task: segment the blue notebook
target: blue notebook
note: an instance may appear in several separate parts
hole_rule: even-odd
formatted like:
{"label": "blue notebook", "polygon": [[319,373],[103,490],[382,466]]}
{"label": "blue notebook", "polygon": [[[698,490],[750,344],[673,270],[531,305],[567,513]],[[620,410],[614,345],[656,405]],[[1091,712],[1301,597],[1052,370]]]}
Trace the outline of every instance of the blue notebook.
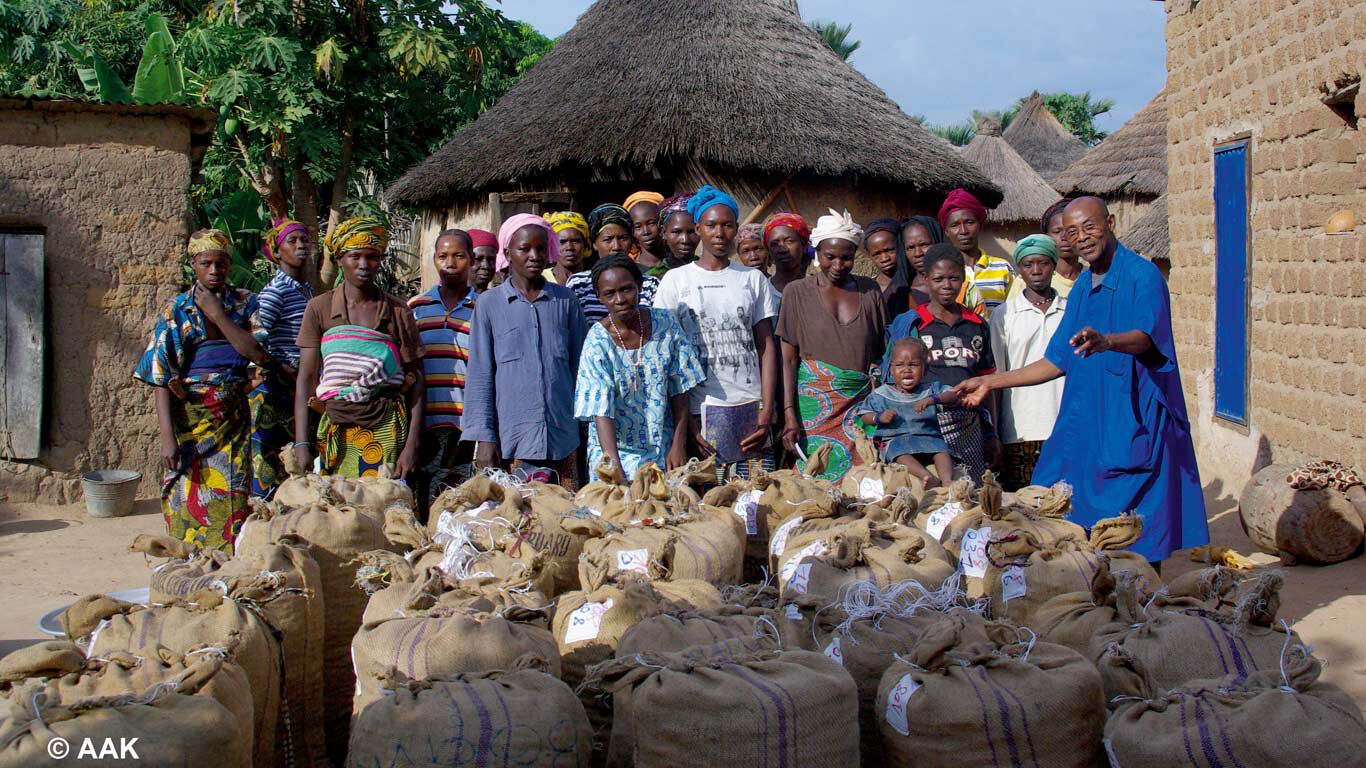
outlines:
{"label": "blue notebook", "polygon": [[756,400],[735,404],[714,402],[709,399],[703,403],[701,413],[702,437],[716,449],[717,464],[726,465],[758,457],[760,452],[745,452],[741,447],[742,440],[754,431],[762,402]]}

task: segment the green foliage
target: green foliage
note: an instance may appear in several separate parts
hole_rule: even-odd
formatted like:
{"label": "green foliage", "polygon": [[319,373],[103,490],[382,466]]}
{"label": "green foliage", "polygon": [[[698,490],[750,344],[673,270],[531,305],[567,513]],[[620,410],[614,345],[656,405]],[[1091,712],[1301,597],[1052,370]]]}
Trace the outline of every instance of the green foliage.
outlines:
{"label": "green foliage", "polygon": [[1059,121],[1074,135],[1089,145],[1094,145],[1106,137],[1107,133],[1097,128],[1095,124],[1095,119],[1111,110],[1115,103],[1113,99],[1105,98],[1093,101],[1091,93],[1087,91],[1079,94],[1062,92],[1043,94],[1043,102]]}
{"label": "green foliage", "polygon": [[852,32],[852,24],[841,25],[833,21],[810,21],[809,26],[820,35],[827,46],[844,60],[848,61],[855,51],[861,47],[861,41],[848,39]]}
{"label": "green foliage", "polygon": [[[233,257],[228,280],[234,285],[255,292],[261,290],[274,273],[275,267],[261,252],[265,234],[271,225],[268,214],[258,196],[249,191],[239,191],[223,198],[217,199],[196,208],[194,212],[196,228],[212,228],[222,230],[231,237],[233,244]],[[185,269],[187,285],[192,278],[187,264]]]}
{"label": "green foliage", "polygon": [[966,146],[976,135],[975,127],[970,121],[952,124],[942,125],[932,124],[924,126],[931,132],[948,141],[955,146]]}

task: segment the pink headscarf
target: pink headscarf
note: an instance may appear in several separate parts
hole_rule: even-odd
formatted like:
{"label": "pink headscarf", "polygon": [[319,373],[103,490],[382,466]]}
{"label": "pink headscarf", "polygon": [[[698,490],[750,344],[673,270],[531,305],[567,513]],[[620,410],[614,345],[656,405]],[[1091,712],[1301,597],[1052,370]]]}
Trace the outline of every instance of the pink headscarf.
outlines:
{"label": "pink headscarf", "polygon": [[947,221],[951,213],[957,210],[965,209],[974,213],[980,223],[986,223],[988,214],[986,207],[973,195],[963,188],[957,188],[948,193],[944,202],[940,209],[937,217],[941,225],[947,229]]}
{"label": "pink headscarf", "polygon": [[510,266],[507,255],[507,249],[513,234],[520,229],[529,225],[537,226],[545,230],[548,253],[548,263],[553,264],[559,259],[558,238],[552,227],[545,219],[538,215],[522,213],[509,218],[499,227],[498,238],[499,249],[495,268],[500,271],[506,269]]}

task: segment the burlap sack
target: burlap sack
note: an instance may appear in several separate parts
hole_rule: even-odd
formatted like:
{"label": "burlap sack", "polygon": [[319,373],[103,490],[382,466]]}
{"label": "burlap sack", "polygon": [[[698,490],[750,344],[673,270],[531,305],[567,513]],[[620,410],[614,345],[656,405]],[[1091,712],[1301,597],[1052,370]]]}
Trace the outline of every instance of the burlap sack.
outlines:
{"label": "burlap sack", "polygon": [[381,468],[379,476],[354,478],[338,475],[303,474],[291,476],[281,483],[272,500],[289,510],[304,509],[317,504],[351,505],[376,519],[382,519],[384,510],[394,504],[411,510],[414,506],[412,491],[402,482],[391,477],[387,468]]}
{"label": "burlap sack", "polygon": [[357,565],[351,562],[363,553],[375,550],[397,550],[384,536],[382,520],[371,516],[353,506],[316,505],[281,514],[276,505],[256,505],[243,526],[236,545],[238,556],[247,559],[265,557],[262,553],[289,535],[306,544],[319,569],[325,614],[322,661],[324,728],[329,756],[335,764],[344,760],[355,674],[349,658],[350,642],[360,625],[368,595],[356,586]]}
{"label": "burlap sack", "polygon": [[[242,719],[250,720],[250,715],[235,714],[222,701],[243,700],[244,674],[213,654],[201,654],[184,666],[166,665],[174,674],[148,690],[128,691],[128,683],[102,677],[126,672],[125,665],[138,666],[131,655],[115,663],[104,662],[72,673],[60,680],[30,679],[0,695],[0,768],[56,768],[73,764],[105,766],[137,764],[160,766],[185,765],[252,766],[251,732],[242,728]],[[96,760],[79,758],[79,749],[87,739],[99,751],[107,741],[116,746],[130,741],[137,760],[125,752],[124,759]],[[48,743],[58,738],[64,739],[71,750],[54,759]],[[86,696],[82,689],[95,689],[99,690]],[[207,692],[213,686],[219,699]]]}
{"label": "burlap sack", "polygon": [[582,681],[586,667],[612,658],[623,634],[644,619],[654,616],[671,607],[671,603],[682,603],[698,610],[712,610],[721,608],[722,601],[715,587],[702,581],[650,582],[638,579],[628,579],[619,583],[606,585],[590,592],[576,591],[559,596],[551,625],[562,663],[562,678],[574,686]]}
{"label": "burlap sack", "polygon": [[867,581],[885,588],[902,581],[913,581],[930,591],[937,590],[954,573],[954,567],[941,546],[925,533],[912,527],[893,523],[877,523],[861,520],[789,539],[778,569],[778,579],[785,598],[795,594],[808,594],[834,601],[844,588],[856,582]]}
{"label": "burlap sack", "polygon": [[510,543],[504,545],[504,550],[510,555],[529,562],[539,557],[544,564],[540,568],[553,574],[553,580],[548,586],[550,597],[581,588],[577,564],[589,536],[573,530],[572,521],[587,513],[580,510],[571,496],[558,486],[543,486],[558,489],[565,495],[534,489],[528,489],[529,514],[525,517],[517,534]]}
{"label": "burlap sack", "polygon": [[523,616],[534,619],[540,616],[514,608],[504,616],[459,609],[437,607],[423,613],[363,625],[352,643],[352,655],[357,677],[353,712],[358,712],[383,695],[379,681],[389,670],[396,670],[411,679],[438,679],[464,673],[478,673],[511,668],[516,660],[526,656],[541,660],[543,668],[558,676],[560,670],[559,653],[553,636],[544,628],[515,620]]}
{"label": "burlap sack", "polygon": [[[505,579],[491,574],[458,580],[447,577],[440,568],[442,553],[434,552],[424,556],[408,572],[406,577],[391,578],[388,585],[372,594],[362,618],[364,624],[392,618],[414,616],[437,607],[465,609],[485,613],[499,613],[515,608],[547,610],[553,601],[536,587],[536,578],[529,576],[519,579]],[[390,553],[375,553],[386,559],[396,557]],[[368,553],[363,559],[372,563],[376,558]],[[510,561],[513,566],[522,561]]]}
{"label": "burlap sack", "polygon": [[511,476],[497,480],[486,474],[478,474],[456,487],[442,492],[432,504],[429,513],[427,528],[429,535],[435,539],[443,533],[450,535],[454,524],[464,519],[476,519],[482,522],[468,526],[472,532],[469,538],[479,549],[491,549],[497,547],[504,536],[509,533],[527,510],[526,498]]}
{"label": "burlap sack", "polygon": [[1238,587],[1242,582],[1255,577],[1254,573],[1217,565],[1211,567],[1189,571],[1173,578],[1161,589],[1163,593],[1172,598],[1191,598],[1197,600],[1212,610],[1235,606]]}
{"label": "burlap sack", "polygon": [[521,669],[514,671],[456,675],[442,679],[409,680],[396,671],[385,675],[380,683],[383,695],[357,714],[352,731],[348,766],[497,766],[510,765],[550,768],[589,768],[592,734],[581,704],[566,684],[541,670]]}
{"label": "burlap sack", "polygon": [[1258,671],[1277,670],[1285,647],[1302,643],[1297,634],[1276,619],[1282,578],[1275,573],[1265,573],[1242,583],[1235,608],[1213,611],[1191,598],[1171,598],[1160,593],[1148,598],[1138,589],[1120,588],[1116,596],[1117,620],[1095,634],[1088,653],[1102,673],[1108,696],[1127,694],[1154,697],[1194,680],[1218,679],[1227,676],[1244,677]]}
{"label": "burlap sack", "polygon": [[642,654],[615,661],[596,671],[616,703],[628,712],[634,741],[631,757],[636,768],[674,768],[685,765],[732,765],[754,763],[780,765],[841,767],[858,765],[857,693],[852,679],[837,663],[815,652],[753,649],[731,653]]}
{"label": "burlap sack", "polygon": [[855,438],[854,448],[863,464],[852,467],[845,475],[840,484],[840,491],[867,515],[876,515],[883,519],[899,522],[906,521],[917,509],[925,490],[923,481],[912,474],[908,468],[896,462],[883,463],[872,441],[860,430]]}
{"label": "burlap sack", "polygon": [[1104,559],[1115,576],[1126,575],[1136,579],[1138,588],[1151,593],[1161,586],[1161,580],[1146,560],[1129,552],[1097,550],[1084,541],[1064,540],[1051,544],[1041,544],[1035,531],[1019,528],[999,530],[993,526],[992,535],[985,545],[985,568],[981,571],[972,571],[967,561],[963,561],[966,589],[970,597],[988,597],[990,615],[1032,627],[1037,611],[1052,598],[1065,594],[1089,590]]}
{"label": "burlap sack", "polygon": [[[189,560],[168,560],[155,568],[151,577],[151,603],[168,602],[184,598],[206,589],[217,589],[253,608],[279,638],[283,657],[282,713],[276,728],[276,764],[320,764],[326,761],[322,698],[317,694],[324,684],[323,673],[325,610],[320,571],[306,544],[294,536],[284,536],[275,544],[240,553],[234,559],[220,563],[215,556],[197,556]],[[140,537],[131,548],[151,554],[162,550],[160,543]]]}
{"label": "burlap sack", "polygon": [[[989,472],[984,475],[982,486],[978,493],[978,504],[958,512],[952,508],[928,515],[924,520],[925,530],[933,535],[942,528],[940,541],[955,560],[960,558],[963,544],[970,531],[990,528],[992,533],[998,535],[1007,530],[1031,534],[1040,546],[1052,546],[1064,541],[1087,541],[1086,531],[1081,527],[1062,518],[1037,514],[1035,509],[1019,504],[1005,505],[1003,493],[993,474]],[[1059,492],[1071,493],[1064,486]]]}
{"label": "burlap sack", "polygon": [[619,532],[586,541],[578,563],[579,583],[590,592],[624,574],[647,577],[653,580],[702,580],[719,587],[738,584],[742,576],[744,542],[735,523],[727,513],[712,507],[704,506],[696,512],[659,520],[634,523]]}
{"label": "burlap sack", "polygon": [[217,589],[206,589],[183,600],[149,606],[133,606],[124,612],[111,615],[92,632],[89,647],[89,657],[103,657],[120,652],[147,658],[159,658],[163,649],[182,655],[207,646],[232,648],[229,658],[245,671],[252,697],[254,746],[253,765],[274,766],[276,730],[280,714],[282,689],[282,649],[272,629],[251,601],[225,598]]}
{"label": "burlap sack", "polygon": [[1258,671],[1244,678],[1193,681],[1151,699],[1132,696],[1122,697],[1105,727],[1105,741],[1113,765],[1152,768],[1202,768],[1207,765],[1251,766],[1295,766],[1299,768],[1335,768],[1346,765],[1359,765],[1366,752],[1366,728],[1356,701],[1335,686],[1319,682],[1320,664],[1301,647],[1287,649],[1284,669]]}
{"label": "burlap sack", "polygon": [[623,525],[633,520],[651,519],[694,509],[695,493],[678,492],[669,485],[662,470],[654,463],[647,463],[638,468],[634,477],[627,483],[621,469],[605,455],[595,469],[597,480],[584,486],[575,496],[576,505],[613,524]]}
{"label": "burlap sack", "polygon": [[703,491],[716,482],[716,458],[713,454],[704,460],[693,457],[685,464],[665,473],[665,484],[675,493],[690,501],[690,508],[700,507]]}
{"label": "burlap sack", "polygon": [[49,640],[20,648],[0,659],[0,695],[16,684],[20,684],[31,678],[53,678],[80,671],[86,666],[86,655],[74,642],[60,640]]}
{"label": "burlap sack", "polygon": [[1067,647],[1083,655],[1088,655],[1092,638],[1098,631],[1116,621],[1115,595],[1116,579],[1110,570],[1108,558],[1102,557],[1097,571],[1092,578],[1090,590],[1066,593],[1050,598],[1035,610],[1028,625],[1037,635],[1039,640]]}
{"label": "burlap sack", "polygon": [[944,619],[927,628],[908,655],[889,666],[878,689],[879,723],[887,765],[1046,766],[1053,768],[1091,768],[1104,761],[1101,744],[1105,710],[1101,681],[1093,665],[1071,649],[1032,640],[1030,633],[1004,623],[988,621],[968,611],[956,608]]}

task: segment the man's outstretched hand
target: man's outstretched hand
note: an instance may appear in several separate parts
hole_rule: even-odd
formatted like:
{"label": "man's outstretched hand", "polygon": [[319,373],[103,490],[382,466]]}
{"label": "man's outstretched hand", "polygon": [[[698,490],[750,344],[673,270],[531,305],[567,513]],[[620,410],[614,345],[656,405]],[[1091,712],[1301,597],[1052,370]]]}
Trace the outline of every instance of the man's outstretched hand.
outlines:
{"label": "man's outstretched hand", "polygon": [[960,405],[965,407],[976,408],[982,403],[991,391],[991,387],[986,376],[971,378],[959,384],[953,388],[953,392],[958,396]]}

